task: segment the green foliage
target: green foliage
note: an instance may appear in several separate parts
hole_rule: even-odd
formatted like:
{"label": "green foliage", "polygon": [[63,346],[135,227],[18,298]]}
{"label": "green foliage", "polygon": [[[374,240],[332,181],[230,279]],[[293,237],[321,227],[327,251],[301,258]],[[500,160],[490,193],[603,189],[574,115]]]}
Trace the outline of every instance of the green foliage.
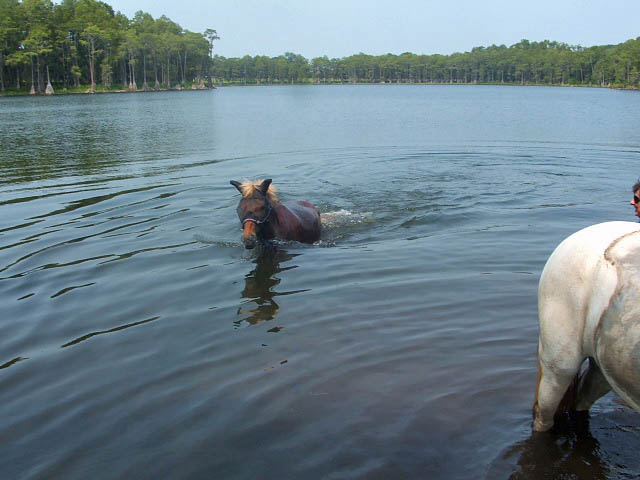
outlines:
{"label": "green foliage", "polygon": [[344,83],[413,83],[470,84],[589,85],[640,88],[640,38],[619,45],[584,48],[551,41],[534,42],[524,39],[509,47],[503,46],[476,47],[469,52],[446,55],[417,55],[409,52],[398,55],[373,56],[362,53],[340,59],[324,57],[314,58],[310,61],[291,53],[271,58],[263,56],[236,58],[214,57],[213,75],[220,84]]}
{"label": "green foliage", "polygon": [[82,73],[80,69],[77,65],[75,65],[71,67],[71,74],[75,77],[79,79],[82,75]]}
{"label": "green foliage", "polygon": [[33,85],[41,92],[49,74],[56,91],[87,90],[80,87],[89,84],[95,92],[108,88],[137,88],[138,83],[169,87],[178,83],[187,86],[204,82],[223,84],[360,83],[400,83],[585,85],[640,88],[640,37],[617,45],[595,46],[587,48],[546,40],[539,42],[524,39],[512,46],[498,45],[475,47],[471,51],[449,55],[420,55],[408,52],[398,55],[389,54],[376,56],[360,53],[344,58],[317,57],[310,60],[291,52],[275,57],[264,56],[229,58],[214,55],[214,42],[220,39],[215,29],[207,29],[203,34],[188,31],[165,16],[155,19],[149,14],[138,10],[131,20],[104,2],[96,0],[63,0],[55,4],[50,0],[0,0],[0,90],[15,86],[26,91]]}
{"label": "green foliage", "polygon": [[97,0],[62,0],[58,5],[49,0],[0,0],[0,88],[4,91],[7,81],[27,91],[33,83],[42,92],[49,71],[52,84],[61,92],[83,90],[79,85],[89,83],[95,92],[117,85],[136,89],[136,79],[161,78],[164,85],[194,82],[199,85],[212,63],[213,42],[219,38],[215,30],[208,29],[205,35],[188,31],[164,16],[157,19],[139,10],[131,20],[107,4]]}

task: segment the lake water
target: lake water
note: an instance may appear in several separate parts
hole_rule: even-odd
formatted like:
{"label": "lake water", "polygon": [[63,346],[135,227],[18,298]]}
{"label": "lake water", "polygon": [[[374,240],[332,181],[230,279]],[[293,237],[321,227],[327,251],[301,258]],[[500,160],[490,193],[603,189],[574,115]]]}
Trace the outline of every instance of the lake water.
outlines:
{"label": "lake water", "polygon": [[[537,372],[537,281],[547,257],[563,237],[587,225],[609,220],[634,220],[629,190],[640,174],[640,93],[601,89],[467,86],[295,86],[224,88],[215,91],[0,99],[0,479],[164,478],[189,479],[321,478],[325,479],[634,478],[640,475],[640,418],[612,393],[595,404],[587,428],[531,436],[531,412]],[[318,245],[281,244],[273,251],[247,251],[242,247],[236,208],[239,197],[229,180],[272,178],[283,200],[308,200],[318,205],[326,224]]]}

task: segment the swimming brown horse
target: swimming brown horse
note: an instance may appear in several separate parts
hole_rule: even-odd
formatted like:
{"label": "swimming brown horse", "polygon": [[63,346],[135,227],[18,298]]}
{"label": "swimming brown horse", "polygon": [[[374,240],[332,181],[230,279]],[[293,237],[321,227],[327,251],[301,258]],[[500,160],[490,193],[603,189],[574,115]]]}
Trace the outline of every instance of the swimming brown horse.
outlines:
{"label": "swimming brown horse", "polygon": [[308,243],[312,243],[320,239],[321,227],[320,214],[316,207],[307,201],[285,202],[280,202],[277,197],[275,188],[271,184],[273,179],[267,179],[254,182],[245,182],[229,181],[243,195],[236,210],[242,223],[242,241],[247,249],[253,249],[258,242],[275,239]]}

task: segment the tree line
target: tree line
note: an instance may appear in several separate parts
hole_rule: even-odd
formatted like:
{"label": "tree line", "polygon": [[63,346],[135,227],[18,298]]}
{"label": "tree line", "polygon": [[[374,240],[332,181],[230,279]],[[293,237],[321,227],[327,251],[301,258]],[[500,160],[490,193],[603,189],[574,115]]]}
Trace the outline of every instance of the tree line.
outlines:
{"label": "tree line", "polygon": [[216,55],[213,59],[212,73],[218,82],[234,84],[331,83],[429,83],[452,84],[533,84],[610,86],[632,88],[640,88],[640,37],[617,45],[597,46],[585,48],[547,40],[540,42],[524,40],[508,47],[504,45],[474,48],[469,52],[446,55],[420,55],[409,53],[374,56],[362,53],[344,58],[317,57],[310,61],[299,55],[289,53],[273,58],[262,56],[235,58],[226,58]]}
{"label": "tree line", "polygon": [[203,34],[186,30],[165,16],[155,19],[150,14],[139,11],[130,19],[107,4],[97,0],[63,0],[58,5],[49,0],[0,0],[0,89],[41,92],[51,89],[71,91],[81,89],[90,91],[120,89],[179,88],[234,84],[363,83],[517,84],[588,85],[640,88],[640,37],[617,45],[594,46],[587,48],[547,40],[539,42],[523,40],[516,44],[473,48],[470,52],[443,55],[391,54],[374,56],[361,53],[343,58],[320,57],[309,60],[293,52],[276,57],[261,56],[234,58],[213,55],[214,41],[219,39],[216,30],[208,29]]}
{"label": "tree line", "polygon": [[149,14],[139,10],[131,20],[107,4],[96,0],[64,0],[58,5],[49,0],[0,0],[0,89],[31,89],[32,93],[43,92],[53,87],[72,90],[88,86],[91,93],[97,89],[182,88],[189,84],[203,87],[212,63],[213,42],[219,38],[215,30],[209,29],[202,34],[186,30],[165,16],[155,19]]}

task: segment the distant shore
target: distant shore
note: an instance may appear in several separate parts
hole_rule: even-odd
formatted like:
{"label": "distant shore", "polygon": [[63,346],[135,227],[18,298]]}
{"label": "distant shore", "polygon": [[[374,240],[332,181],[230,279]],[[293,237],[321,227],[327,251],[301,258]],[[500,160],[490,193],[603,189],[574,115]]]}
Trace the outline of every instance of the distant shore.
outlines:
{"label": "distant shore", "polygon": [[431,82],[422,83],[414,82],[326,82],[267,83],[221,82],[210,87],[194,84],[190,86],[144,88],[132,89],[119,87],[110,89],[100,85],[92,92],[89,86],[54,88],[54,93],[38,92],[34,93],[29,89],[10,89],[0,92],[0,97],[29,96],[44,96],[110,94],[118,93],[122,94],[145,93],[177,91],[191,91],[216,89],[220,87],[263,86],[361,86],[371,85],[392,86],[410,85],[423,86],[494,86],[517,87],[566,87],[589,88],[604,88],[618,90],[626,90],[639,91],[638,87],[630,87],[611,85],[581,84],[515,83],[451,83],[447,82],[443,83]]}
{"label": "distant shore", "polygon": [[165,86],[159,87],[137,88],[123,88],[120,86],[112,88],[107,88],[98,84],[92,92],[90,85],[82,85],[78,87],[53,87],[53,93],[39,92],[34,92],[30,89],[7,89],[4,91],[0,91],[0,96],[10,97],[15,96],[44,96],[77,95],[84,95],[120,93],[126,94],[174,91],[191,91],[215,89],[215,86],[209,87],[202,85],[194,84],[184,87],[180,85],[169,88]]}

